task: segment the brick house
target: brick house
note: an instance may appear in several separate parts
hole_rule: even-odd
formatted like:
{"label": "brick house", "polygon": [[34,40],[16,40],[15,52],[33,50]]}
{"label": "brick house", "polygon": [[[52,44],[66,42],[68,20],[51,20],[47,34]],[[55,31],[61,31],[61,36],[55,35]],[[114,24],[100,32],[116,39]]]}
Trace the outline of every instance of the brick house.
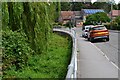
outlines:
{"label": "brick house", "polygon": [[59,22],[62,22],[60,23],[65,24],[70,21],[74,23],[75,21],[75,15],[73,11],[61,11],[60,13]]}
{"label": "brick house", "polygon": [[108,16],[113,19],[114,19],[118,16],[120,16],[120,10],[112,10],[112,14],[111,11],[109,12]]}

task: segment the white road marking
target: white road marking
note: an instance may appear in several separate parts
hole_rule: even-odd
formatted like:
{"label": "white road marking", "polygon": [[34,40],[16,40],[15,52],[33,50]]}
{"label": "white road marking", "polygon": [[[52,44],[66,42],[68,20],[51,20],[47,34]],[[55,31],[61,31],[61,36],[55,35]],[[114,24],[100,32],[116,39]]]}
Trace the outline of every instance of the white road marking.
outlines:
{"label": "white road marking", "polygon": [[113,64],[119,71],[120,69],[116,64],[111,61],[112,65]]}
{"label": "white road marking", "polygon": [[111,60],[105,55],[105,58],[109,61]]}
{"label": "white road marking", "polygon": [[120,70],[120,68],[108,58],[108,57],[102,50],[97,47],[92,43],[90,42],[95,48],[101,52],[103,56],[105,56],[106,59],[114,66],[119,70]]}

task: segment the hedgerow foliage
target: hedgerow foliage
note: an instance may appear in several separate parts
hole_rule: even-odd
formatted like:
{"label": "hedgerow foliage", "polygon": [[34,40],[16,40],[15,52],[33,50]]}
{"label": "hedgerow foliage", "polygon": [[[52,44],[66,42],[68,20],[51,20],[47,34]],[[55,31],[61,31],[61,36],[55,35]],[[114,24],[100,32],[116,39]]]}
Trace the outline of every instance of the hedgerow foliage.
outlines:
{"label": "hedgerow foliage", "polygon": [[[3,34],[2,32],[3,38],[3,45],[4,49],[3,54],[3,61],[5,65],[9,65],[9,67],[13,65],[15,65],[16,69],[17,69],[23,65],[27,63],[27,61],[28,55],[32,55],[30,53],[30,48],[34,53],[35,54],[42,54],[47,53],[48,41],[49,38],[52,31],[52,23],[57,19],[56,14],[60,13],[59,12],[58,8],[56,13],[56,7],[59,6],[58,3],[56,3],[50,2],[52,3],[44,2],[8,2],[3,2],[2,5],[2,24]],[[7,59],[9,60],[7,63]],[[7,68],[5,67],[4,67],[5,69]]]}
{"label": "hedgerow foliage", "polygon": [[14,70],[22,69],[26,64],[27,66],[27,62],[29,54],[32,52],[31,47],[30,49],[28,42],[27,44],[27,39],[26,39],[24,34],[19,34],[21,33],[10,31],[12,30],[6,30],[8,31],[3,31],[2,34],[2,45],[4,46],[3,49],[3,59],[2,59],[4,64],[3,65],[3,70],[7,69],[8,67],[9,69],[14,67],[16,69]]}

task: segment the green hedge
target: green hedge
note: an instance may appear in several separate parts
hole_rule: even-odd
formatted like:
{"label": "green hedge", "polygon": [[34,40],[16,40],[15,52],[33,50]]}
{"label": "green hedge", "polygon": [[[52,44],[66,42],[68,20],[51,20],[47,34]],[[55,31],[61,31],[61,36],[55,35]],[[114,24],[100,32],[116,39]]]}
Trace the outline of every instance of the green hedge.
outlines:
{"label": "green hedge", "polygon": [[108,29],[115,30],[120,30],[120,25],[116,25],[112,24],[113,25],[107,24],[109,25],[106,25],[104,26]]}
{"label": "green hedge", "polygon": [[2,56],[3,58],[2,59],[4,64],[3,65],[3,70],[13,68],[15,68],[15,70],[21,69],[26,65],[27,65],[28,56],[33,52],[29,46],[29,45],[26,38],[25,34],[11,31],[12,30],[5,30],[7,31],[3,31],[2,34],[2,39],[3,53],[2,52],[3,56]]}
{"label": "green hedge", "polygon": [[74,27],[74,24],[70,21],[68,22],[67,23],[62,26],[65,26],[70,28]]}

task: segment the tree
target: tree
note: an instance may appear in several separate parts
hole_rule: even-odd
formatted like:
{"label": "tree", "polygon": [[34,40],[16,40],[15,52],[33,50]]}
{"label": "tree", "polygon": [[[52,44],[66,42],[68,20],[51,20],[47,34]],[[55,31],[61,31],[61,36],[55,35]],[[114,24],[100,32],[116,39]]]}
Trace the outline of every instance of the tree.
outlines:
{"label": "tree", "polygon": [[120,24],[120,16],[119,16],[118,17],[117,16],[115,20],[118,24],[119,26]]}
{"label": "tree", "polygon": [[86,17],[86,20],[85,24],[90,25],[91,24],[95,24],[95,21],[97,21],[96,17],[94,16],[96,15],[90,15]]}
{"label": "tree", "polygon": [[120,16],[119,16],[115,18],[111,23],[112,28],[110,29],[119,30],[120,30]]}
{"label": "tree", "polygon": [[[57,5],[55,2],[50,3],[44,2],[37,3],[37,2],[32,3],[28,2],[20,2],[22,3],[16,2],[4,2],[6,3],[2,3],[2,27],[4,28],[2,31],[2,46],[4,49],[2,50],[4,50],[2,54],[3,54],[3,64],[6,65],[2,68],[7,70],[8,68],[11,69],[16,68],[16,70],[20,70],[20,69],[23,65],[27,65],[28,62],[27,61],[29,57],[30,56],[36,54],[42,54],[47,53],[49,45],[48,46],[49,40],[50,35],[51,37],[52,27],[52,22],[53,24],[56,18],[55,16],[60,13],[59,4],[60,6],[59,2]],[[56,9],[58,6],[57,12],[56,14]],[[13,67],[14,66],[16,67]]]}
{"label": "tree", "polygon": [[118,5],[118,10],[120,10],[120,1]]}
{"label": "tree", "polygon": [[67,11],[71,10],[72,6],[73,5],[69,2],[61,2],[61,10],[63,11]]}
{"label": "tree", "polygon": [[56,2],[55,7],[56,5],[56,13],[55,18],[55,22],[58,22],[58,17],[59,19],[61,9],[61,5],[60,2]]}
{"label": "tree", "polygon": [[97,22],[110,22],[110,18],[108,17],[106,13],[102,12],[99,12],[95,14],[97,19]]}
{"label": "tree", "polygon": [[85,24],[102,24],[104,22],[105,23],[106,22],[110,22],[110,18],[108,17],[106,13],[102,12],[98,12],[98,13],[90,15],[86,17],[86,20]]}
{"label": "tree", "polygon": [[72,11],[79,11],[83,8],[85,8],[85,5],[81,2],[73,2],[72,5]]}

